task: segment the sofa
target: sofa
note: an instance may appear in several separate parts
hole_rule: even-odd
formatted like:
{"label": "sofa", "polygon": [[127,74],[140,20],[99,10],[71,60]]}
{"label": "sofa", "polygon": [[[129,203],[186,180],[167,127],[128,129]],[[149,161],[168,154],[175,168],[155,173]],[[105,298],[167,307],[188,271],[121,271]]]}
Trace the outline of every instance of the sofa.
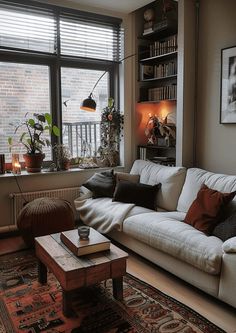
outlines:
{"label": "sofa", "polygon": [[[212,189],[223,192],[231,192],[236,190],[236,176],[217,174],[197,168],[172,167],[164,166],[147,161],[136,160],[131,169],[130,174],[140,175],[140,183],[151,185],[161,183],[161,187],[158,192],[157,199],[157,209],[153,210],[129,203],[115,202],[109,197],[105,197],[93,199],[90,191],[83,187],[81,189],[81,196],[75,200],[75,205],[83,222],[88,225],[107,235],[111,238],[152,262],[207,293],[227,303],[236,308],[236,237],[232,237],[224,242],[219,238],[211,235],[209,236],[184,222],[187,211],[197,196],[203,183]],[[234,198],[227,207],[227,215],[232,214],[236,209],[236,198]]]}

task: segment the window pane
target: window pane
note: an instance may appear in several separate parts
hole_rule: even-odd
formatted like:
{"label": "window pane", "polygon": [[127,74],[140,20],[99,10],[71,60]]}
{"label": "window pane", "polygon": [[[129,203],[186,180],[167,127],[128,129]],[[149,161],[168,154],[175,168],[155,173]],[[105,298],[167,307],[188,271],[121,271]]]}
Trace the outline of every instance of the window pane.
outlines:
{"label": "window pane", "polygon": [[[10,63],[6,62],[0,62],[0,98],[1,102],[0,117],[0,152],[6,154],[6,161],[11,162],[11,155],[9,152],[9,147],[7,141],[8,137],[13,137],[15,143],[13,148],[13,152],[26,153],[26,149],[21,144],[17,143],[21,133],[25,132],[26,128],[20,128],[15,135],[14,132],[15,128],[9,124],[19,122],[23,120],[26,113],[28,112],[27,118],[35,113],[50,113],[50,101],[49,78],[49,66]],[[51,148],[43,148],[43,152],[47,155],[45,159],[51,159]]]}
{"label": "window pane", "polygon": [[123,35],[123,31],[120,27],[120,24],[114,24],[104,21],[99,21],[94,18],[90,20],[88,17],[72,16],[66,13],[61,15],[60,20],[61,51],[62,55],[68,55],[88,58],[109,60],[114,61],[118,61],[121,57],[121,46]]}
{"label": "window pane", "polygon": [[71,153],[73,157],[88,156],[95,156],[98,148],[100,145],[100,130],[101,110],[107,105],[108,95],[108,83],[109,75],[107,72],[99,82],[93,93],[93,96],[97,104],[96,112],[87,112],[80,109],[81,102],[88,97],[91,92],[93,87],[97,81],[104,72],[103,71],[82,69],[68,68],[62,68],[61,72],[62,96],[62,111],[63,133],[63,143],[69,146]]}
{"label": "window pane", "polygon": [[56,28],[56,21],[52,11],[38,8],[32,8],[29,6],[25,7],[20,4],[0,4],[0,46],[19,49],[53,53],[55,52]]}

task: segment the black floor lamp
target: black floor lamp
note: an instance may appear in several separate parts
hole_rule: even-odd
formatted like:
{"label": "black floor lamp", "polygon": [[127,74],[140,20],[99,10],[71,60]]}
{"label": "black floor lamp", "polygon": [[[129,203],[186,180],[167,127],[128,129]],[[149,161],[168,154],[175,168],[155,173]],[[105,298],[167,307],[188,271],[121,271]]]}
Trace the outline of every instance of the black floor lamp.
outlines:
{"label": "black floor lamp", "polygon": [[[83,110],[91,112],[95,112],[96,110],[96,103],[94,99],[93,98],[93,92],[97,85],[103,77],[108,71],[109,70],[105,70],[104,72],[99,78],[96,82],[92,89],[92,90],[88,98],[84,99],[81,105],[80,109]],[[134,53],[134,54],[129,55],[120,60],[120,62],[121,62],[136,55],[138,53]]]}

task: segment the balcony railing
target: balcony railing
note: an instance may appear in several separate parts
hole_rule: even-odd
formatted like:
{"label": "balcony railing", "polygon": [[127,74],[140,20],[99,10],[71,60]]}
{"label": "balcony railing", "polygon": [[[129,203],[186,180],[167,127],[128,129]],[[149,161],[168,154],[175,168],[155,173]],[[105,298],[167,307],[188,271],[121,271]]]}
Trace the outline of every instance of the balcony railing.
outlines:
{"label": "balcony railing", "polygon": [[73,122],[75,123],[67,122],[63,122],[63,143],[69,147],[72,157],[92,157],[97,156],[98,150],[101,140],[100,141],[101,125],[101,121],[92,121],[90,122]]}

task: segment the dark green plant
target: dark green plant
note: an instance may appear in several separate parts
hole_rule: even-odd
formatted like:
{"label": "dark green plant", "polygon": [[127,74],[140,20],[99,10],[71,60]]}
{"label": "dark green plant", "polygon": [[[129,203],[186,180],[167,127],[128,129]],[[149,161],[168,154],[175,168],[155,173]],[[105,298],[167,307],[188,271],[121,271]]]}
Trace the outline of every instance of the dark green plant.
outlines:
{"label": "dark green plant", "polygon": [[[19,141],[26,149],[28,154],[42,153],[43,147],[47,147],[51,145],[50,140],[44,135],[47,133],[52,134],[56,136],[60,136],[60,131],[58,127],[52,124],[52,118],[49,113],[39,114],[36,113],[33,115],[34,117],[27,118],[28,113],[26,113],[24,120],[16,124],[9,124],[15,127],[14,135],[21,128],[25,128],[25,131],[20,135]],[[8,141],[11,150],[13,143],[13,138],[9,136]]]}

